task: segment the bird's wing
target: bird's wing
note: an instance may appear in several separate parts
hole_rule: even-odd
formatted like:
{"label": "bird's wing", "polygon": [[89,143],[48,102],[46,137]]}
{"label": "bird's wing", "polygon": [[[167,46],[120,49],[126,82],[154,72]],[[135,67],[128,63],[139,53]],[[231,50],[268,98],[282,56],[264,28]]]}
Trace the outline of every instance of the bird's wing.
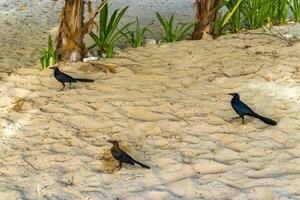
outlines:
{"label": "bird's wing", "polygon": [[251,108],[241,101],[240,101],[236,104],[235,105],[237,106],[239,110],[246,114],[251,114],[255,113]]}
{"label": "bird's wing", "polygon": [[76,81],[74,78],[67,74],[60,71],[60,72],[56,74],[57,77],[63,79],[64,79],[65,82],[71,82]]}
{"label": "bird's wing", "polygon": [[116,158],[117,159],[122,162],[123,162],[134,165],[134,161],[130,155],[129,155],[124,151],[120,149],[119,149],[115,151],[114,150],[114,155]]}

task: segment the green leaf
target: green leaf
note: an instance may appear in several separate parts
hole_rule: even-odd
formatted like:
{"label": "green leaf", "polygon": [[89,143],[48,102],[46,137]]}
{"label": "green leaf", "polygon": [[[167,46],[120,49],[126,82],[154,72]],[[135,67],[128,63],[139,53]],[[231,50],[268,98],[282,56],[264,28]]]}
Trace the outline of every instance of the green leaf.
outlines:
{"label": "green leaf", "polygon": [[42,49],[42,54],[40,60],[41,64],[43,69],[46,69],[49,65],[48,53],[46,49]]}
{"label": "green leaf", "polygon": [[[174,14],[172,14],[170,18],[167,20],[162,17],[158,12],[156,12],[157,16],[158,19],[161,24],[162,25],[165,32],[165,36],[161,39],[164,41],[169,42],[174,42],[182,39],[186,36],[188,31],[194,26],[194,24],[188,25],[190,26],[177,24],[174,30],[173,31],[174,19]],[[144,31],[143,29],[143,35],[147,30],[146,28]]]}
{"label": "green leaf", "polygon": [[241,2],[242,2],[242,0],[238,0],[238,1],[235,5],[233,9],[231,10],[229,14],[225,19],[222,24],[221,27],[224,27],[235,12],[238,8],[239,7]]}
{"label": "green leaf", "polygon": [[140,27],[139,21],[137,16],[136,18],[136,35],[139,36],[140,34],[140,30],[141,32]]}
{"label": "green leaf", "polygon": [[104,43],[108,43],[108,42],[116,29],[121,19],[128,8],[128,6],[125,7],[125,8],[121,10],[121,11],[117,16],[112,25],[111,29],[107,35],[106,39],[105,39]]}
{"label": "green leaf", "polygon": [[183,28],[186,26],[182,26],[183,31],[182,29],[180,32],[180,34],[177,39],[178,40],[182,40],[184,36],[185,37],[186,36],[188,31],[195,26],[193,25],[195,24],[192,24],[188,25],[184,30]]}
{"label": "green leaf", "polygon": [[116,9],[113,13],[109,21],[109,23],[107,27],[107,31],[105,35],[106,35],[105,39],[104,40],[107,38],[109,33],[114,31],[113,25],[114,25],[116,17],[118,13],[118,9]]}
{"label": "green leaf", "polygon": [[126,32],[123,32],[122,30],[122,34],[125,38],[126,36],[127,41],[131,46],[135,48],[140,47],[143,41],[143,37],[146,31],[149,31],[145,26],[142,30],[139,22],[138,18],[137,16],[135,22],[129,23],[128,25],[133,25],[131,24],[135,23],[136,27],[135,26],[135,31],[129,31],[128,27],[126,27]]}
{"label": "green leaf", "polygon": [[106,3],[100,12],[99,21],[100,29],[99,34],[100,32],[99,36],[102,37],[105,35],[106,31],[107,20],[108,14],[108,6]]}
{"label": "green leaf", "polygon": [[88,50],[90,50],[98,46],[97,45],[96,43],[94,44],[89,47],[88,46]]}
{"label": "green leaf", "polygon": [[100,39],[94,32],[90,32],[89,34],[95,42],[98,47],[99,47],[100,51],[104,50],[103,49],[103,45]]}
{"label": "green leaf", "polygon": [[172,14],[169,20],[168,25],[168,29],[171,34],[173,30],[173,26],[174,14]]}
{"label": "green leaf", "polygon": [[106,57],[108,58],[112,58],[113,52],[113,45],[110,45],[107,52]]}
{"label": "green leaf", "polygon": [[115,42],[119,40],[116,40],[116,37],[119,36],[122,31],[134,23],[135,22],[130,22],[132,23],[129,23],[125,25],[120,29],[112,36],[111,41]]}
{"label": "green leaf", "polygon": [[91,49],[97,46],[99,50],[101,53],[105,53],[109,55],[112,54],[114,44],[122,37],[125,37],[126,33],[127,32],[122,32],[130,25],[122,27],[119,31],[117,31],[117,27],[118,27],[120,21],[128,8],[128,6],[122,9],[119,14],[119,9],[116,9],[113,13],[109,19],[108,16],[108,7],[106,4],[102,11],[101,9],[99,20],[99,28],[100,26],[99,34],[97,35],[93,32],[89,33],[89,34],[94,41],[96,43],[89,47],[89,49]]}
{"label": "green leaf", "polygon": [[157,12],[156,13],[157,17],[159,21],[163,27],[166,33],[168,31],[168,27],[167,24],[160,14]]}

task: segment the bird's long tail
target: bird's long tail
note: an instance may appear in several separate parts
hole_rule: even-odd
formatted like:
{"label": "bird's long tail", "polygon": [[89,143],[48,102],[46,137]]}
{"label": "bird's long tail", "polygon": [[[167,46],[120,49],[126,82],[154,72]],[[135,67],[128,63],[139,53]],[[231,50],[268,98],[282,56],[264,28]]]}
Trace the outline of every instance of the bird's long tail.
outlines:
{"label": "bird's long tail", "polygon": [[252,116],[259,119],[265,123],[270,125],[274,125],[273,126],[277,124],[277,122],[273,120],[268,118],[255,113],[250,116]]}
{"label": "bird's long tail", "polygon": [[134,162],[144,168],[150,169],[150,167],[146,165],[135,160],[134,161]]}
{"label": "bird's long tail", "polygon": [[88,79],[76,78],[76,81],[83,82],[94,82],[94,80],[90,79]]}

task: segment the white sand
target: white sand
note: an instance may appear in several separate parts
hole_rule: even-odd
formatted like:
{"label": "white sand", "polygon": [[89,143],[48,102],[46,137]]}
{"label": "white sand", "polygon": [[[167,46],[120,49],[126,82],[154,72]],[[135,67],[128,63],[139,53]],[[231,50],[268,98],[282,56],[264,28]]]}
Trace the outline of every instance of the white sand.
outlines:
{"label": "white sand", "polygon": [[[53,5],[51,0],[0,0],[0,43],[1,47],[0,56],[0,66],[2,71],[12,68],[14,69],[20,66],[25,67],[30,67],[34,64],[39,63],[40,53],[43,48],[47,47],[47,42],[48,34],[53,34],[56,30],[59,24],[59,18],[61,9],[64,3],[64,0],[58,0],[55,6],[52,8]],[[155,1],[151,0],[109,0],[110,14],[114,10],[123,8],[129,4],[129,8],[120,23],[120,27],[129,22],[135,20],[135,16],[139,17],[141,25],[146,26],[154,33],[152,34],[147,34],[147,38],[153,38],[157,39],[161,38],[162,30],[161,26],[160,26],[155,14],[156,11],[160,12],[163,16],[168,17],[172,14],[175,14],[176,22],[189,23],[193,22],[194,18],[193,0],[180,0],[175,3],[174,0]],[[99,4],[100,0],[93,0],[94,8]],[[89,36],[86,36],[87,44],[91,45],[91,40]]]}
{"label": "white sand", "polygon": [[[300,193],[300,113],[300,64],[300,44],[296,43],[292,46],[287,46],[285,42],[276,38],[264,35],[239,34],[226,36],[213,41],[188,41],[136,49],[128,49],[107,62],[118,65],[117,74],[98,72],[81,64],[61,66],[62,70],[76,76],[94,78],[96,83],[77,83],[71,90],[57,91],[61,86],[53,77],[50,70],[41,71],[33,68],[20,68],[10,75],[3,73],[0,82],[0,122],[1,128],[0,157],[0,199],[156,199],[300,199]],[[278,126],[268,126],[253,118],[246,118],[246,122],[243,126],[240,120],[229,122],[236,115],[230,105],[229,92],[240,92],[241,98],[259,113],[269,116],[278,121]],[[116,139],[135,158],[152,167],[150,170],[124,165],[121,171],[115,171],[116,165],[109,152],[111,146],[106,139]],[[259,72],[246,75],[259,69],[263,65]]]}

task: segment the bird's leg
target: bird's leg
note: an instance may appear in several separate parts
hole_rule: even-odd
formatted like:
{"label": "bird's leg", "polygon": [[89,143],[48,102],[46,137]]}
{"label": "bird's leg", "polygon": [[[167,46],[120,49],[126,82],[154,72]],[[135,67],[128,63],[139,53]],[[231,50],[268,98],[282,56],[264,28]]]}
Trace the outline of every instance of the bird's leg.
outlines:
{"label": "bird's leg", "polygon": [[71,82],[69,82],[69,89],[71,89]]}
{"label": "bird's leg", "polygon": [[242,117],[242,124],[244,124],[244,117],[242,115],[241,119]]}
{"label": "bird's leg", "polygon": [[63,86],[59,91],[63,91],[63,90],[65,86],[64,82],[61,82]]}
{"label": "bird's leg", "polygon": [[119,162],[118,169],[119,170],[121,170],[122,166],[122,162]]}

